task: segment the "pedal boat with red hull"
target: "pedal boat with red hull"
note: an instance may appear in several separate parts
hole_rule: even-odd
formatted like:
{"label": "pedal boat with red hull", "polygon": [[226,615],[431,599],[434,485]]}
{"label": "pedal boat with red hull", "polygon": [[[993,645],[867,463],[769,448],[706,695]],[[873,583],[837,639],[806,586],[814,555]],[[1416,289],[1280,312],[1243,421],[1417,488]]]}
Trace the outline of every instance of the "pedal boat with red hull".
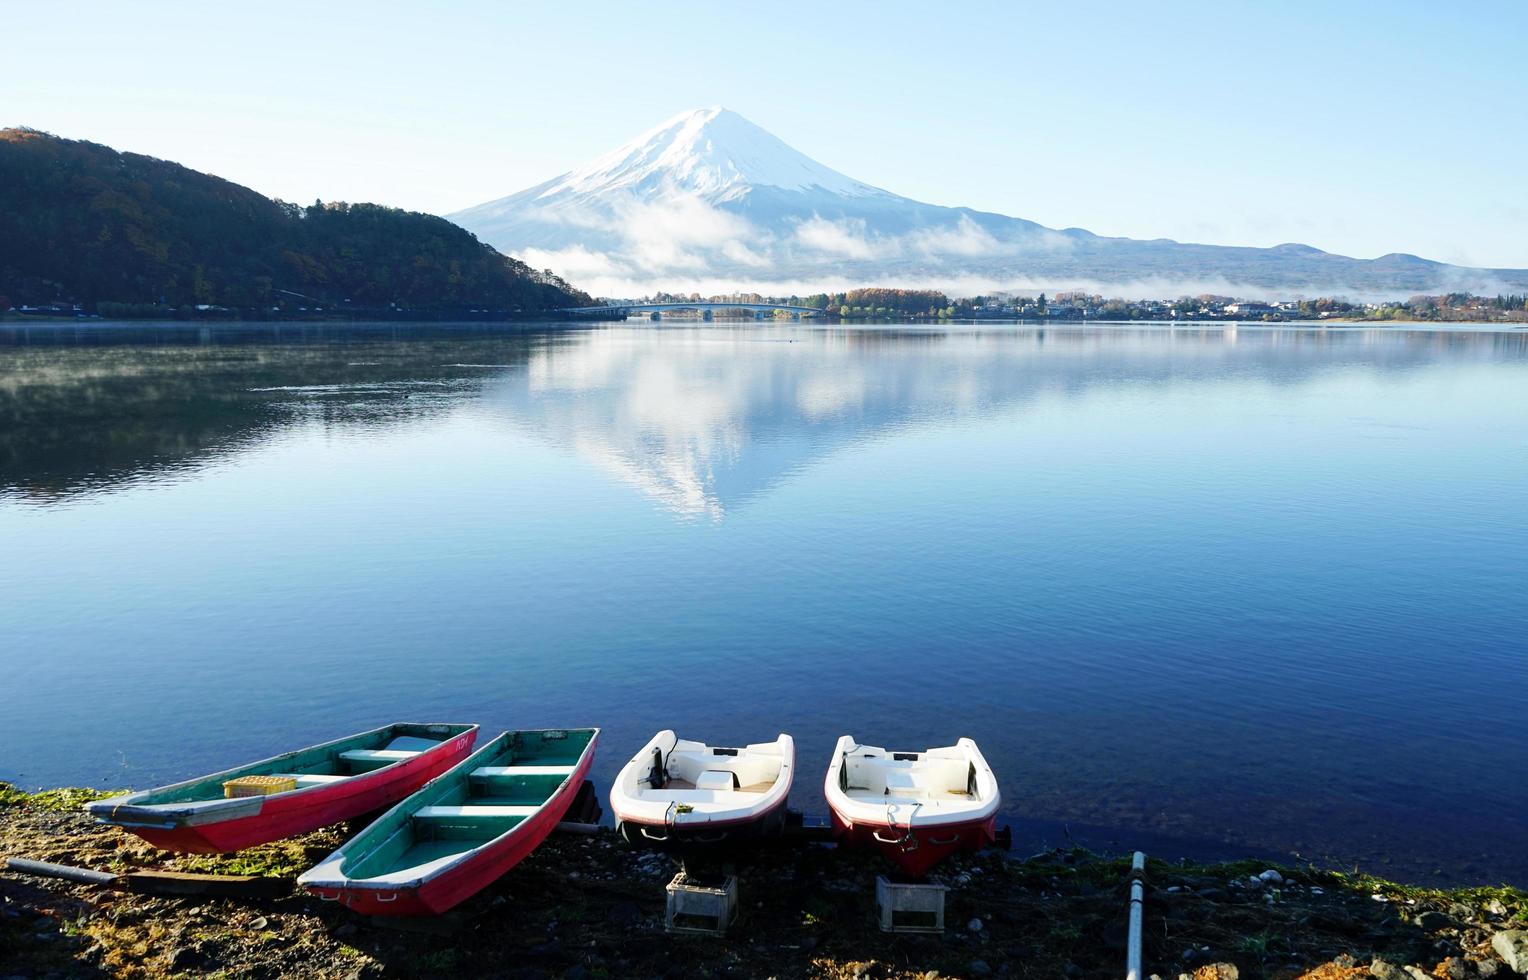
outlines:
{"label": "pedal boat with red hull", "polygon": [[775,741],[735,747],[722,747],[680,738],[670,729],[660,732],[624,766],[612,785],[610,800],[619,833],[633,846],[660,849],[714,848],[781,834],[796,760],[792,736],[781,733]]}
{"label": "pedal boat with red hull", "polygon": [[839,739],[823,785],[835,836],[842,845],[871,847],[880,851],[910,877],[921,877],[952,852],[977,850],[994,842],[1000,795],[996,779],[974,741],[963,737],[954,746],[928,749],[920,752],[896,752],[857,743],[850,735]]}
{"label": "pedal boat with red hull", "polygon": [[[120,826],[162,849],[194,853],[225,853],[296,835],[390,807],[469,755],[477,733],[477,725],[398,723],[191,780],[86,804],[86,808],[99,822]],[[288,778],[296,788],[271,794],[226,798],[224,783],[252,776]]]}
{"label": "pedal boat with red hull", "polygon": [[297,880],[320,899],[340,902],[360,914],[386,916],[422,916],[443,914],[504,875],[542,843],[568,810],[590,770],[599,729],[511,731],[494,738],[471,756],[393,808]]}

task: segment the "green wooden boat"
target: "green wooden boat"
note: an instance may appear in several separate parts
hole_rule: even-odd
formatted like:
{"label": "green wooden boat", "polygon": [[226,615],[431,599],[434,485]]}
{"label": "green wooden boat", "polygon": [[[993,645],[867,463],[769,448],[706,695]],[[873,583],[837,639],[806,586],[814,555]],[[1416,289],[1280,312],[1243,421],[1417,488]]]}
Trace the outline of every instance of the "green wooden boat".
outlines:
{"label": "green wooden boat", "polygon": [[299,879],[299,883],[322,899],[341,902],[359,912],[372,915],[433,915],[447,911],[504,874],[540,844],[568,811],[591,766],[599,729],[511,731],[501,735],[403,801]]}

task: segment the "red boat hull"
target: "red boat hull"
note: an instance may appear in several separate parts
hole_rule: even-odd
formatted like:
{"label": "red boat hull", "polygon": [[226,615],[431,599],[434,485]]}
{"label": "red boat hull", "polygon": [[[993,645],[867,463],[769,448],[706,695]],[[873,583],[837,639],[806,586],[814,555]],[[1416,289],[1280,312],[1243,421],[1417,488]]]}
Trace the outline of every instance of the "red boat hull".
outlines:
{"label": "red boat hull", "polygon": [[962,851],[977,851],[995,842],[996,815],[972,822],[915,828],[910,834],[906,827],[892,827],[884,823],[848,823],[835,810],[831,815],[833,834],[841,845],[872,848],[879,851],[910,877],[921,878],[940,862],[952,854]]}
{"label": "red boat hull", "polygon": [[265,799],[258,813],[224,821],[163,828],[132,826],[126,828],[155,846],[168,850],[193,853],[226,853],[304,833],[390,807],[470,755],[477,732],[475,728],[443,741],[440,745],[393,765],[337,783],[295,793],[274,795]]}
{"label": "red boat hull", "polygon": [[417,886],[386,890],[360,887],[332,888],[307,885],[309,891],[326,901],[339,901],[357,913],[376,916],[425,916],[442,914],[474,895],[504,875],[538,847],[562,820],[587,776],[592,763],[595,741],[591,741],[574,773],[535,815],[516,827],[515,831],[478,852],[471,860],[442,872]]}

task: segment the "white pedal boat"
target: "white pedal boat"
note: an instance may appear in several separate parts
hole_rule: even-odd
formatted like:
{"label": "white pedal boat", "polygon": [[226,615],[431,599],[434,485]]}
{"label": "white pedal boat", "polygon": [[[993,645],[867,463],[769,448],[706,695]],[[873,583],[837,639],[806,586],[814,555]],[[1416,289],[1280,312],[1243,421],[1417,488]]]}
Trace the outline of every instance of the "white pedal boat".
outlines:
{"label": "white pedal boat", "polygon": [[960,850],[976,850],[993,843],[1000,796],[996,779],[973,739],[961,738],[955,745],[916,752],[898,752],[860,744],[847,734],[839,739],[825,779],[824,791],[831,814],[834,835],[842,845],[876,847],[910,876],[921,877],[946,856]]}
{"label": "white pedal boat", "polygon": [[657,848],[722,845],[779,834],[785,823],[787,798],[792,784],[795,756],[793,739],[781,733],[775,741],[735,747],[720,747],[678,738],[672,729],[655,735],[623,768],[612,785],[609,801],[620,832],[632,845]]}

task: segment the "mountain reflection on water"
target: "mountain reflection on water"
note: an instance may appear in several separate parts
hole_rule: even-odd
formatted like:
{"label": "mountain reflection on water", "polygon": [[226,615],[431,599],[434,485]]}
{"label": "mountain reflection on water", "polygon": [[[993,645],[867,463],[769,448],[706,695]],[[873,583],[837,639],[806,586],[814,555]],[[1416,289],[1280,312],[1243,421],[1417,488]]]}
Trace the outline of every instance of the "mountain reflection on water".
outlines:
{"label": "mountain reflection on water", "polygon": [[1321,331],[1290,332],[1231,328],[1160,330],[997,329],[958,331],[892,329],[794,330],[749,327],[596,332],[573,344],[544,345],[532,352],[525,371],[509,370],[488,388],[488,398],[503,403],[511,420],[530,434],[575,449],[680,515],[720,517],[812,461],[904,426],[949,423],[992,415],[1048,396],[1067,397],[1098,388],[1209,383],[1255,368],[1268,384],[1296,384],[1317,371],[1338,369],[1352,355],[1379,369],[1400,369],[1427,361],[1446,348],[1488,358],[1504,350],[1525,350],[1524,335],[1418,335],[1399,345],[1393,332]]}
{"label": "mountain reflection on water", "polygon": [[[977,737],[1005,785],[1005,812],[1026,847],[1066,841],[1197,855],[1292,854],[1436,880],[1528,882],[1528,803],[1523,654],[1528,465],[1528,333],[1251,327],[830,327],[664,325],[402,328],[394,326],[0,328],[0,668],[16,691],[0,780],[146,786],[401,718],[479,721],[488,729],[597,723],[606,731],[595,774],[602,784],[653,730],[670,726],[724,743],[795,734],[803,775],[821,771],[839,734],[907,748]],[[792,801],[821,814],[819,787],[803,777]]]}

